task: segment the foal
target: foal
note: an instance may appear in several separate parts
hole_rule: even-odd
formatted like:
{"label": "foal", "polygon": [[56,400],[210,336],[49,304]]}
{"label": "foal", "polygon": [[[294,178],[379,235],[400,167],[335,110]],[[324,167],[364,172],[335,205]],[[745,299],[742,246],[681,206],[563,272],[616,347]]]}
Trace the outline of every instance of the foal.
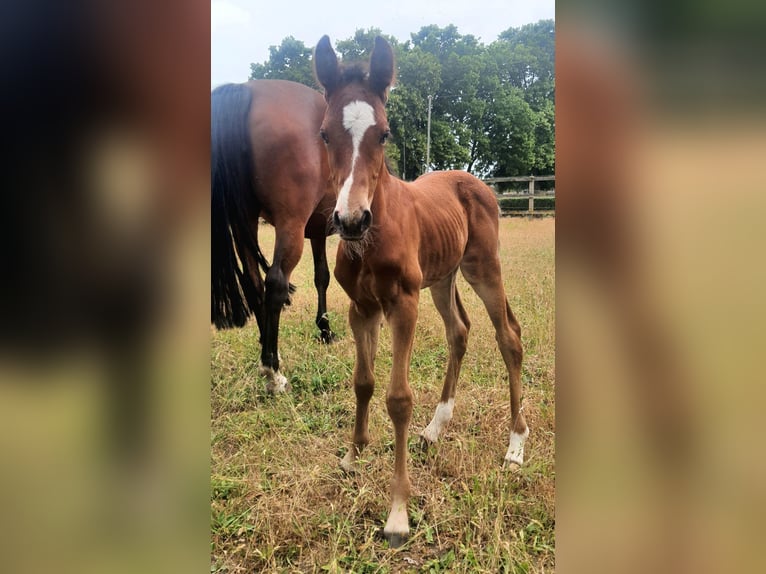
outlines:
{"label": "foal", "polygon": [[408,426],[411,420],[413,396],[408,379],[420,290],[428,286],[445,325],[450,352],[443,391],[432,420],[421,435],[426,442],[435,443],[452,416],[457,379],[466,346],[470,323],[455,286],[458,268],[484,303],[496,332],[496,339],[509,375],[512,419],[509,445],[504,464],[509,467],[523,463],[523,447],[529,431],[520,409],[522,349],[519,326],[507,302],[503,286],[498,251],[499,210],[495,196],[487,186],[465,171],[432,172],[409,184],[390,176],[384,162],[384,146],[390,134],[384,107],[395,70],[391,46],[378,36],[367,72],[362,66],[340,66],[327,36],[323,36],[315,49],[315,70],[328,104],[320,132],[327,148],[332,185],[339,191],[332,219],[342,239],[338,249],[335,276],[350,298],[349,321],[357,344],[353,380],[357,403],[352,445],[340,464],[349,472],[368,441],[368,407],[374,386],[374,362],[382,316],[392,329],[393,367],[385,401],[395,429],[395,464],[391,487],[392,507],[383,533],[393,547],[402,544],[409,532],[407,509],[410,486],[406,463]]}

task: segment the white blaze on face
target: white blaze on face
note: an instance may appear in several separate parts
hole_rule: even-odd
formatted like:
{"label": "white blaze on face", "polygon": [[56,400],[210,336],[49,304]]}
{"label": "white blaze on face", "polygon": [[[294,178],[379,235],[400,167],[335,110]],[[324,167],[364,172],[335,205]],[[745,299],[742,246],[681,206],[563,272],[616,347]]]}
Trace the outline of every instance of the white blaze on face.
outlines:
{"label": "white blaze on face", "polygon": [[336,209],[341,217],[348,215],[351,211],[349,205],[349,197],[353,182],[355,164],[359,155],[359,149],[363,138],[368,128],[375,124],[374,109],[370,104],[360,101],[355,101],[346,105],[343,109],[343,126],[350,133],[352,140],[352,152],[351,169],[347,178],[342,185],[339,194],[336,206]]}

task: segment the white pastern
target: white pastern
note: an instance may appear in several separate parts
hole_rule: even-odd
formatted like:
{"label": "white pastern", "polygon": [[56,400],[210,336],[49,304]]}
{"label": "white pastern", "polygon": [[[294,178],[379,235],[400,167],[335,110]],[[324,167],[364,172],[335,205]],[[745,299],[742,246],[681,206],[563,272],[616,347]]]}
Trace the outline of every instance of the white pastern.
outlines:
{"label": "white pastern", "polygon": [[348,215],[350,211],[349,204],[349,197],[353,182],[353,177],[355,165],[359,155],[359,149],[364,135],[369,128],[375,124],[374,110],[370,104],[360,101],[355,101],[346,105],[343,110],[343,127],[351,134],[352,140],[352,152],[351,169],[349,175],[342,185],[339,194],[336,209],[341,217]]}
{"label": "white pastern", "polygon": [[509,447],[505,457],[506,465],[511,464],[522,465],[524,457],[524,445],[526,440],[529,435],[529,428],[527,427],[523,433],[517,433],[512,431],[510,434]]}
{"label": "white pastern", "polygon": [[392,541],[394,546],[399,546],[409,534],[409,527],[406,502],[394,502],[386,524],[384,528],[384,535]]}
{"label": "white pastern", "polygon": [[437,405],[434,416],[429,424],[422,433],[422,436],[431,443],[436,443],[439,437],[452,417],[454,405],[454,398],[450,398],[446,403],[441,402]]}
{"label": "white pastern", "polygon": [[278,371],[274,371],[272,368],[261,365],[259,374],[267,379],[266,390],[270,394],[284,393],[290,391],[290,386],[285,376]]}
{"label": "white pastern", "polygon": [[352,445],[349,449],[346,454],[341,461],[340,464],[341,467],[345,472],[350,474],[356,472],[356,466],[355,464],[359,456],[359,452],[356,446]]}

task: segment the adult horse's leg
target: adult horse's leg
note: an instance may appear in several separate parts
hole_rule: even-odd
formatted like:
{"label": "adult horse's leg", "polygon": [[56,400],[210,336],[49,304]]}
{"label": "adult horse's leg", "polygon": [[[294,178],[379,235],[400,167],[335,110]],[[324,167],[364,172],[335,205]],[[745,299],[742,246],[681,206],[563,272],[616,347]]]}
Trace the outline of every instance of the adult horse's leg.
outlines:
{"label": "adult horse's leg", "polygon": [[410,491],[410,482],[407,470],[407,436],[412,414],[413,394],[408,381],[410,363],[418,310],[419,290],[411,293],[401,293],[392,305],[386,307],[385,312],[392,331],[392,341],[393,361],[391,378],[386,397],[387,410],[395,428],[395,453],[394,472],[391,484],[392,507],[384,531],[384,536],[393,548],[403,544],[409,533],[407,507]]}
{"label": "adult horse's leg", "polygon": [[329,319],[327,315],[326,293],[330,282],[330,274],[327,261],[326,250],[326,236],[322,234],[311,238],[311,243],[314,266],[314,281],[318,296],[318,304],[317,309],[316,324],[320,331],[320,338],[323,343],[330,343],[334,341],[335,336],[330,327]]}
{"label": "adult horse's leg", "polygon": [[283,307],[289,303],[290,289],[289,279],[302,254],[303,244],[303,223],[291,221],[282,225],[275,225],[276,235],[273,262],[266,275],[265,284],[265,299],[262,338],[261,374],[267,378],[266,390],[271,393],[285,392],[289,391],[289,382],[279,370],[280,360],[278,349],[278,338],[280,318]]}
{"label": "adult horse's leg", "polygon": [[482,300],[489,315],[496,332],[496,339],[507,369],[509,378],[511,405],[511,426],[508,451],[505,456],[504,467],[510,469],[520,466],[523,462],[524,444],[529,434],[529,430],[521,410],[521,377],[522,347],[520,337],[521,332],[520,327],[508,304],[502,281],[499,259],[496,254],[485,253],[483,257],[474,257],[464,260],[460,267],[466,279]]}
{"label": "adult horse's leg", "polygon": [[436,443],[440,435],[452,417],[457,382],[461,367],[463,357],[466,351],[470,322],[460,299],[456,286],[456,272],[430,287],[434,303],[444,322],[449,349],[449,356],[445,379],[440,400],[432,420],[420,435],[426,445]]}
{"label": "adult horse's leg", "polygon": [[354,464],[362,450],[369,443],[368,422],[369,402],[374,390],[374,363],[378,341],[382,311],[379,307],[373,306],[366,308],[358,305],[352,301],[349,310],[349,322],[355,339],[356,349],[356,359],[353,377],[353,382],[356,398],[356,418],[351,446],[341,462],[341,467],[348,472],[354,472]]}

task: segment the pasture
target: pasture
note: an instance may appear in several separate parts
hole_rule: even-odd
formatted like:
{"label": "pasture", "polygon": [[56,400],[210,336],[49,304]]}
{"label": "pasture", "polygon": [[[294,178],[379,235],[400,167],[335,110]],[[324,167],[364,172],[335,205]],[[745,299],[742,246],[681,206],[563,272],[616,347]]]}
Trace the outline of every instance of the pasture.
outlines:
{"label": "pasture", "polygon": [[[533,219],[503,218],[500,224],[501,260],[508,299],[523,329],[523,412],[532,431],[525,447],[525,465],[513,474],[500,469],[507,448],[510,416],[507,376],[484,305],[459,275],[458,287],[472,325],[457,392],[454,416],[439,444],[427,452],[420,451],[418,434],[428,423],[439,399],[447,356],[444,327],[427,291],[422,291],[410,379],[415,396],[409,451],[413,495],[410,502],[411,537],[403,547],[391,550],[381,535],[389,508],[389,485],[393,462],[393,427],[386,412],[384,397],[391,366],[390,330],[383,326],[375,369],[376,383],[369,420],[371,443],[362,454],[361,470],[351,477],[340,471],[339,462],[350,443],[355,404],[351,380],[355,352],[347,318],[348,298],[333,278],[327,296],[331,323],[340,339],[330,347],[315,340],[315,293],[309,243],[291,281],[298,287],[280,325],[282,366],[293,388],[287,395],[268,396],[258,372],[258,331],[254,322],[244,328],[212,333],[211,354],[211,543],[213,572],[550,572],[554,570],[554,435],[555,429],[554,218]],[[259,237],[264,253],[272,253],[274,228],[261,224]],[[328,261],[333,270],[338,237],[328,238]]]}

